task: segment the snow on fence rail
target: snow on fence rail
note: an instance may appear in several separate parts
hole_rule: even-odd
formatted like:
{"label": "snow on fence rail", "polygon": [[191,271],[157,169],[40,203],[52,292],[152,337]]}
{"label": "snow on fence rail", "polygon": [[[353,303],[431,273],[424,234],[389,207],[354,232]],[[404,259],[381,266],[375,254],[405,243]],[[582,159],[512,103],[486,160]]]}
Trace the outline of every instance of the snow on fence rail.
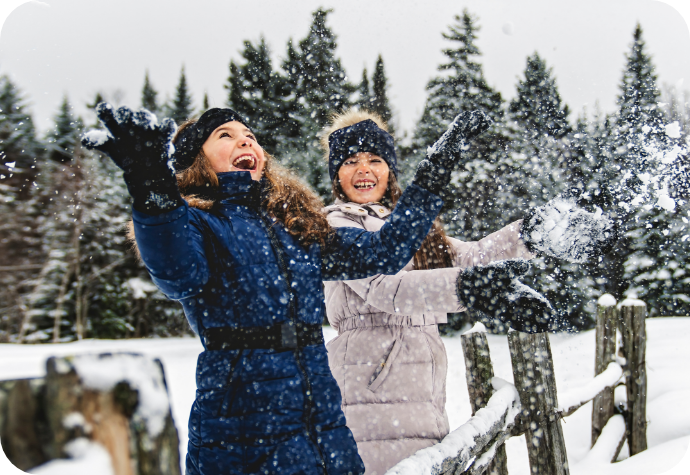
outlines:
{"label": "snow on fence rail", "polygon": [[[480,323],[462,336],[468,390],[473,414],[469,421],[450,433],[439,444],[419,451],[390,469],[386,475],[435,475],[480,474],[508,475],[504,443],[508,438],[525,434],[531,473],[535,475],[570,475],[560,420],[572,414],[588,402],[593,400],[592,417],[592,447],[596,451],[596,443],[602,433],[622,435],[611,461],[615,461],[626,439],[632,456],[646,449],[646,413],[645,327],[646,305],[637,299],[626,299],[617,306],[614,298],[607,294],[598,300],[596,335],[595,377],[585,385],[562,395],[559,403],[548,334],[528,334],[510,331],[508,337],[515,385],[494,377],[485,330]],[[627,402],[626,407],[614,408],[613,390],[623,379],[626,388]],[[620,334],[620,357],[616,355],[616,329]],[[625,431],[619,430],[621,416],[614,416],[617,409],[625,421]]]}

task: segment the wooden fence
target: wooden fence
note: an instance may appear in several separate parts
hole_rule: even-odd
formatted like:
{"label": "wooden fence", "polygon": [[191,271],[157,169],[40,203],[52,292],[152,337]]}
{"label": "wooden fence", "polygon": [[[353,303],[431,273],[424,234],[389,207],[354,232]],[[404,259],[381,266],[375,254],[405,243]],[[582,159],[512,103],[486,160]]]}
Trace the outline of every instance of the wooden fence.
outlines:
{"label": "wooden fence", "polygon": [[[508,438],[525,434],[530,467],[532,475],[569,475],[568,459],[560,421],[592,400],[592,447],[596,443],[612,416],[618,412],[624,416],[626,429],[611,460],[614,463],[627,439],[630,456],[646,450],[646,412],[645,327],[646,305],[637,299],[627,299],[617,304],[613,296],[605,295],[598,300],[596,332],[595,375],[589,383],[559,397],[557,393],[553,363],[548,333],[528,334],[512,331],[508,333],[514,385],[494,377],[486,333],[477,327],[462,336],[468,390],[472,409],[471,419],[449,434],[441,443],[418,452],[389,470],[386,475],[442,475],[472,474],[508,475],[504,443]],[[615,408],[614,388],[625,385],[627,403]]]}

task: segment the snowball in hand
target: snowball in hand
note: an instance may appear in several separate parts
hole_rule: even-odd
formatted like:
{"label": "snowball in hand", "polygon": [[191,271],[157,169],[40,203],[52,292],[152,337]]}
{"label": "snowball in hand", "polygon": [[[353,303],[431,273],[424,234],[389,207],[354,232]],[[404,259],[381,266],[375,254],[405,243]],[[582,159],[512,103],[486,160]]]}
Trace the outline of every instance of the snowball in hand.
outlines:
{"label": "snowball in hand", "polygon": [[530,216],[523,221],[521,236],[530,251],[545,254],[572,262],[581,263],[609,252],[617,242],[619,235],[617,224],[599,209],[594,213],[589,212],[577,205],[574,198],[566,198],[558,196],[543,206],[531,210]]}

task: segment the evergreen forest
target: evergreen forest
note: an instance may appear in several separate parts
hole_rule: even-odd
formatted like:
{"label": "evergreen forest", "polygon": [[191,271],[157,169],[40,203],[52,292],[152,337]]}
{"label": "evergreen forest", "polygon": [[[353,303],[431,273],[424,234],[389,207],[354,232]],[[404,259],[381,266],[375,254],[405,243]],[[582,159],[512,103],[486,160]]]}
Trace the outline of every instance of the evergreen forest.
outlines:
{"label": "evergreen forest", "polygon": [[[455,172],[442,215],[448,234],[462,240],[477,240],[527,215],[528,210],[564,193],[577,197],[580,205],[620,215],[628,225],[614,250],[597,261],[579,265],[538,256],[524,282],[543,292],[570,321],[572,332],[593,327],[596,298],[607,292],[619,299],[634,296],[646,302],[650,316],[690,315],[690,241],[687,167],[690,159],[690,94],[660,84],[639,23],[631,34],[625,67],[621,72],[615,112],[572,111],[560,96],[554,72],[537,50],[525,59],[524,71],[515,85],[515,97],[508,101],[485,81],[478,44],[480,20],[466,10],[448,21],[444,61],[426,87],[426,104],[414,129],[397,137],[401,184],[408,183],[420,159],[460,111],[481,109],[494,120],[488,132],[475,139],[461,168]],[[54,113],[53,128],[39,135],[20,85],[0,75],[0,299],[0,343],[63,342],[86,338],[166,337],[190,334],[181,306],[158,292],[124,234],[130,214],[130,200],[119,170],[108,158],[80,147],[79,137],[85,129],[99,126],[77,116],[68,96]],[[332,200],[327,165],[319,146],[320,132],[332,114],[354,106],[375,112],[390,121],[395,135],[396,114],[389,101],[384,57],[379,56],[370,73],[365,68],[358,83],[351,81],[336,53],[337,37],[328,25],[329,10],[315,10],[310,29],[303,38],[287,42],[279,64],[273,63],[270,47],[263,38],[241,44],[241,59],[229,61],[225,105],[244,114],[267,152],[292,169],[328,204]],[[181,123],[208,109],[208,97],[191,97],[183,64],[176,89],[165,103],[148,71],[142,71],[141,101],[129,107],[143,107]],[[443,332],[455,331],[478,318],[496,333],[507,329],[482,315],[452,314]],[[104,99],[98,93],[88,105],[93,106]]]}

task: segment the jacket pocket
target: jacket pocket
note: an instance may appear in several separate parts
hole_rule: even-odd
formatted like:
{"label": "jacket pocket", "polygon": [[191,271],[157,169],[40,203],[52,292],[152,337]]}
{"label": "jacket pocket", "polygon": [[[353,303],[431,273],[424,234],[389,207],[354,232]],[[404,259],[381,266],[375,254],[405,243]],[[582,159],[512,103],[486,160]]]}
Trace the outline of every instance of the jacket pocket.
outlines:
{"label": "jacket pocket", "polygon": [[374,371],[367,387],[370,391],[374,392],[381,386],[387,377],[391,369],[393,363],[401,349],[402,344],[399,336],[393,343],[389,349],[384,354],[379,364]]}

